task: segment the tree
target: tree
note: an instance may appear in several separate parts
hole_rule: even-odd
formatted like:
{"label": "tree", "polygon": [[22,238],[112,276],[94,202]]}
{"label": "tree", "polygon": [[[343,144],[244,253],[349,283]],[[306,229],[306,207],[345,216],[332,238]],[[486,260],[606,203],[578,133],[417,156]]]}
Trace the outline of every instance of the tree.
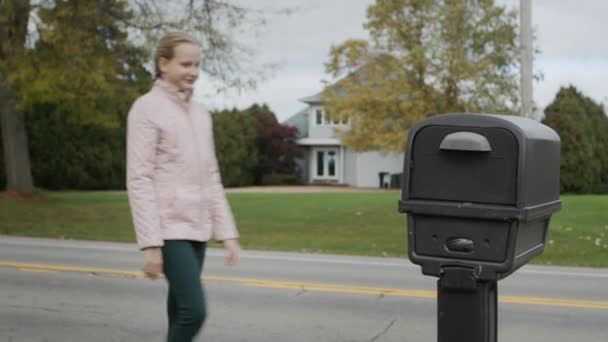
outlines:
{"label": "tree", "polygon": [[331,48],[329,60],[326,64],[327,72],[339,81],[325,89],[323,97],[329,117],[339,120],[350,117],[351,129],[342,133],[345,143],[357,150],[402,151],[409,126],[417,121],[433,114],[448,112],[516,112],[518,101],[516,68],[518,61],[516,38],[516,15],[490,0],[378,0],[367,9],[367,21],[364,26],[370,34],[370,41],[350,40]]}
{"label": "tree", "polygon": [[283,125],[278,122],[274,113],[265,104],[261,105],[255,104],[244,111],[249,115],[255,118],[257,131],[257,142],[258,156],[257,167],[255,173],[255,184],[265,184],[264,179],[272,176],[290,178],[296,180],[296,166],[295,159],[300,156],[300,151],[296,143],[298,133],[297,128]]}
{"label": "tree", "polygon": [[219,85],[221,91],[228,88],[237,89],[255,88],[258,81],[264,77],[268,71],[272,70],[275,66],[271,64],[265,65],[254,64],[254,50],[240,41],[238,37],[246,33],[257,32],[267,21],[266,15],[261,11],[239,5],[240,1],[232,0],[132,0],[132,9],[135,14],[134,19],[128,23],[129,27],[138,30],[139,35],[148,50],[152,50],[165,32],[178,30],[185,31],[193,34],[202,45],[203,59],[201,70]]}
{"label": "tree", "polygon": [[0,0],[0,121],[2,138],[5,178],[8,190],[27,192],[33,192],[33,185],[27,137],[23,112],[18,109],[14,89],[10,88],[6,81],[14,67],[15,62],[21,59],[25,52],[25,44],[28,33],[28,21],[31,8],[29,1],[13,0]]}
{"label": "tree", "polygon": [[47,115],[60,115],[75,123],[116,127],[124,118],[129,105],[143,87],[147,88],[150,78],[143,67],[146,59],[146,52],[129,42],[124,22],[131,20],[133,14],[127,9],[126,2],[115,0],[98,1],[94,0],[68,0],[56,2],[53,7],[39,8],[37,12],[37,23],[40,27],[39,36],[32,49],[26,50],[21,60],[12,62],[7,83],[19,92],[19,109],[30,111],[36,105],[43,105],[47,107]]}
{"label": "tree", "polygon": [[32,173],[38,187],[51,190],[69,189],[94,190],[125,189],[125,128],[123,124],[118,127],[109,127],[101,125],[77,123],[68,121],[69,116],[55,115],[46,115],[54,109],[40,105],[35,107],[32,111],[26,113],[26,120],[32,164]]}
{"label": "tree", "polygon": [[[157,0],[61,0],[0,0],[0,119],[7,187],[9,191],[30,192],[34,189],[32,179],[24,111],[35,107],[36,102],[55,103],[54,113],[69,116],[70,120],[87,124],[118,124],[106,115],[112,106],[100,94],[115,92],[114,101],[129,100],[123,91],[128,90],[127,96],[136,88],[112,87],[115,80],[125,81],[124,77],[149,77],[131,69],[126,75],[121,67],[108,58],[107,51],[118,61],[142,63],[140,57],[148,58],[162,32],[180,29],[194,32],[201,40],[205,54],[204,71],[227,87],[245,88],[254,86],[260,69],[253,68],[246,63],[252,59],[247,57],[250,51],[233,38],[239,31],[248,25],[255,25],[263,20],[257,13],[223,0],[185,0],[168,2]],[[121,50],[113,49],[112,42],[127,38],[128,31],[130,41],[140,44]],[[62,60],[58,56],[73,55],[77,57]],[[31,22],[36,30],[27,30]],[[98,29],[92,24],[100,24],[104,29]]]}
{"label": "tree", "polygon": [[546,107],[543,123],[551,127],[561,136],[561,191],[566,192],[584,193],[595,192],[608,192],[608,141],[606,133],[608,129],[608,118],[602,106],[583,94],[574,86],[560,88],[553,102]]}
{"label": "tree", "polygon": [[[98,189],[107,186],[115,187],[123,182],[115,181],[125,177],[115,174],[124,171],[124,124],[129,105],[141,90],[149,87],[150,77],[143,66],[146,56],[145,51],[128,42],[123,23],[131,19],[132,15],[123,1],[73,0],[57,2],[52,6],[41,6],[36,9],[37,40],[30,43],[30,48],[22,50],[21,59],[5,59],[6,83],[19,97],[13,108],[25,119],[26,132],[31,133],[26,150],[19,152],[20,156],[31,157],[34,168],[31,172],[36,178],[39,185],[51,188],[60,188],[66,186],[77,188],[89,187]],[[15,131],[8,129],[8,135]]]}
{"label": "tree", "polygon": [[254,172],[257,164],[258,152],[256,143],[257,135],[254,117],[236,109],[231,109],[213,113],[213,127],[215,143],[215,148],[224,186],[233,187],[253,185],[254,181]]}

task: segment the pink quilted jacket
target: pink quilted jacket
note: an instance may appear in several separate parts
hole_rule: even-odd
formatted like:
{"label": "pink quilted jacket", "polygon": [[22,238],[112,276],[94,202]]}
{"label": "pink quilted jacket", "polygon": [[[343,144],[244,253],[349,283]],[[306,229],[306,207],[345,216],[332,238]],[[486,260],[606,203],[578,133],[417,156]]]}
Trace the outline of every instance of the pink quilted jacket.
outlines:
{"label": "pink quilted jacket", "polygon": [[184,100],[176,87],[163,80],[157,80],[151,90],[134,102],[128,116],[127,145],[127,189],[138,246],[142,249],[147,247],[162,246],[164,240],[184,239],[198,241],[206,241],[213,238],[219,241],[238,238],[238,234],[232,214],[224,193],[215,153],[211,117],[205,109],[191,101]]}

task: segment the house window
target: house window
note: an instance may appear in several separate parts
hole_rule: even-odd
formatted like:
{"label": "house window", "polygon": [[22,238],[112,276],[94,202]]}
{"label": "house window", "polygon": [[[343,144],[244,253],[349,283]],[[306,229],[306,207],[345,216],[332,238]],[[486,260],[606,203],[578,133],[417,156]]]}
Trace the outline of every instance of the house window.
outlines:
{"label": "house window", "polygon": [[318,151],[317,154],[317,175],[319,176],[323,176],[324,174],[324,151]]}
{"label": "house window", "polygon": [[333,177],[334,176],[336,175],[336,152],[332,150],[328,152],[328,175]]}
{"label": "house window", "polygon": [[316,112],[316,123],[317,125],[321,125],[323,120],[323,114],[321,110],[319,109],[317,109]]}

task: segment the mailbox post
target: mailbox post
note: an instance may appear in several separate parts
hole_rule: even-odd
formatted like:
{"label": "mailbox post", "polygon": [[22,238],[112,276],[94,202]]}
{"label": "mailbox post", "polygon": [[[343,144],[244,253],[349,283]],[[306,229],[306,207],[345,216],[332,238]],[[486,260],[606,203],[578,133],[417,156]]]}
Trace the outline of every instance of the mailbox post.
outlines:
{"label": "mailbox post", "polygon": [[404,163],[402,198],[399,202],[399,212],[407,213],[409,258],[412,262],[421,266],[423,274],[438,277],[438,342],[497,342],[497,281],[506,277],[544,250],[546,235],[551,215],[562,207],[559,194],[560,138],[552,129],[533,120],[513,116],[478,114],[444,114],[427,119],[410,128]]}

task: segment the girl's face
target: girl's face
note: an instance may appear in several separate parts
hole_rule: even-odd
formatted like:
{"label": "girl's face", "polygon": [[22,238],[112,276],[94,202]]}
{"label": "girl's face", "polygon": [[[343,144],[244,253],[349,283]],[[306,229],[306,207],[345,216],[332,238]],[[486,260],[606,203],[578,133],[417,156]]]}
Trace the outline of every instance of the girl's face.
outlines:
{"label": "girl's face", "polygon": [[201,56],[200,47],[194,44],[186,43],[178,44],[174,49],[174,57],[169,59],[160,56],[158,65],[162,75],[162,79],[171,83],[177,87],[181,91],[192,91],[199,74],[199,69]]}

